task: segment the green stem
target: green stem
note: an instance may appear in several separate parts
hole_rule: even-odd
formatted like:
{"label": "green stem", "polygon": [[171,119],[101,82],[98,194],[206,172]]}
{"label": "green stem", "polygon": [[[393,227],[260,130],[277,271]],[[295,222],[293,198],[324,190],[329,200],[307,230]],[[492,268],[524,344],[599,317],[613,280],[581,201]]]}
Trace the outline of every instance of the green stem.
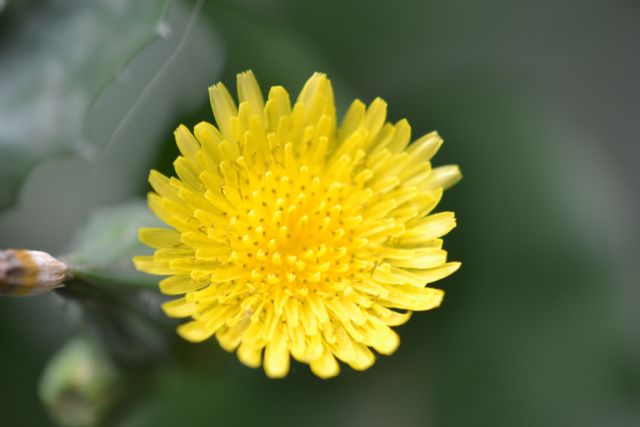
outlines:
{"label": "green stem", "polygon": [[117,276],[105,277],[100,271],[96,272],[86,268],[80,269],[75,269],[73,265],[69,265],[70,272],[73,279],[78,279],[86,283],[91,283],[97,285],[104,285],[105,283],[132,290],[140,290],[144,289],[151,290],[157,290],[157,281],[133,281],[130,277],[124,278],[118,278]]}

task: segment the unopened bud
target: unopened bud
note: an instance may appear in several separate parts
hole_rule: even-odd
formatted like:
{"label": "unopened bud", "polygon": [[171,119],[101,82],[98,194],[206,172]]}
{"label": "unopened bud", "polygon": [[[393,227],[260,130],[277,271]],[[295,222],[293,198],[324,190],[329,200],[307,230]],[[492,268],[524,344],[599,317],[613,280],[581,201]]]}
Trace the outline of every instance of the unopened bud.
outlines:
{"label": "unopened bud", "polygon": [[102,351],[99,347],[89,340],[76,338],[67,343],[48,363],[39,384],[39,394],[53,419],[61,426],[70,427],[93,427],[105,424],[106,417],[118,402],[124,393],[123,382],[124,378],[121,373]]}
{"label": "unopened bud", "polygon": [[34,295],[46,292],[61,286],[68,277],[68,266],[47,253],[39,251],[9,249],[0,251],[0,294],[18,296]]}

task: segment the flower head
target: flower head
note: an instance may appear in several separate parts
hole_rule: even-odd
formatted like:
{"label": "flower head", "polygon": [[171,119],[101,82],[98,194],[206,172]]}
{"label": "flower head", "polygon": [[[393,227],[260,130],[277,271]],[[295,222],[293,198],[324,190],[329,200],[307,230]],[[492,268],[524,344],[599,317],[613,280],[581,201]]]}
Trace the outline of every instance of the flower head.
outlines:
{"label": "flower head", "polygon": [[431,167],[430,160],[443,142],[435,131],[411,143],[409,122],[386,123],[386,102],[376,98],[368,107],[356,99],[338,126],[331,83],[325,75],[316,73],[307,81],[293,107],[285,88],[271,87],[266,103],[252,72],[238,74],[239,107],[221,83],[210,88],[211,103],[218,128],[205,121],[195,126],[193,134],[183,125],[174,132],[181,154],[174,164],[178,178],[168,178],[152,170],[149,180],[155,192],[149,193],[149,206],[172,229],[141,229],[140,239],[157,250],[153,256],[134,259],[140,271],[171,276],[159,282],[162,293],[183,296],[162,306],[168,316],[191,319],[178,328],[179,335],[196,343],[215,335],[223,349],[236,352],[242,363],[255,368],[263,364],[268,377],[283,377],[289,372],[290,356],[309,365],[320,378],[339,374],[338,359],[361,371],[373,365],[375,357],[370,347],[385,355],[395,352],[400,340],[392,327],[406,323],[412,312],[435,308],[441,303],[444,291],[426,286],[453,273],[461,264],[447,261],[441,238],[456,225],[453,212],[432,213],[445,189],[461,178],[457,166]]}

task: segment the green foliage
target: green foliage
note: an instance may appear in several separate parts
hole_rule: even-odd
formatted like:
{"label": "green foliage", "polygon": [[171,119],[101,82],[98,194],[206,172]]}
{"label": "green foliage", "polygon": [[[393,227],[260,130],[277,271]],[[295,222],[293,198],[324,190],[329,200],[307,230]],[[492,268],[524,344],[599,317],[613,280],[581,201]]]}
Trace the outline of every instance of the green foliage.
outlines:
{"label": "green foliage", "polygon": [[85,117],[99,94],[118,74],[131,57],[158,34],[158,26],[165,12],[169,0],[143,0],[139,1],[113,0],[86,1],[76,0],[64,2],[49,1],[23,9],[19,15],[20,25],[5,30],[2,35],[4,47],[0,51],[0,61],[3,65],[3,74],[0,80],[0,209],[6,209],[14,201],[21,184],[28,173],[39,161],[52,156],[72,152],[90,155],[95,149],[84,135]]}
{"label": "green foliage", "polygon": [[74,277],[85,280],[110,285],[118,285],[155,288],[158,281],[156,277],[141,273],[135,270],[131,261],[133,256],[151,252],[138,241],[138,231],[140,227],[157,227],[162,225],[159,221],[149,210],[144,201],[135,201],[96,211],[71,245],[71,251],[62,258],[69,266]]}

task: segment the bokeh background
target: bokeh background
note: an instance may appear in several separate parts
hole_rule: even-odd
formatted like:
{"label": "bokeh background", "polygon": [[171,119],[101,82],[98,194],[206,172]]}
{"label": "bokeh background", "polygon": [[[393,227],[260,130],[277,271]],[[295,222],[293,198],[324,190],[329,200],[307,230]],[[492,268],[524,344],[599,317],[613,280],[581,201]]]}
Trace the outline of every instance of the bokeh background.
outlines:
{"label": "bokeh background", "polygon": [[[144,196],[149,167],[167,170],[174,153],[172,130],[179,124],[211,119],[206,87],[220,80],[234,88],[235,73],[251,68],[264,86],[282,84],[295,94],[313,71],[325,71],[333,81],[340,114],[355,96],[367,102],[379,95],[389,103],[389,119],[408,118],[416,135],[437,129],[446,141],[434,164],[459,163],[465,179],[446,194],[440,210],[455,210],[459,225],[445,240],[451,258],[463,262],[463,269],[441,283],[448,295],[441,309],[417,314],[399,330],[403,343],[393,357],[382,357],[365,373],[344,368],[340,377],[324,382],[297,364],[285,380],[268,380],[262,371],[243,367],[213,341],[197,346],[180,345],[167,356],[161,343],[152,368],[123,370],[126,400],[105,424],[119,426],[303,425],[314,426],[640,426],[640,226],[639,132],[640,106],[640,4],[634,0],[444,1],[268,1],[2,0],[0,9],[0,247],[22,247],[64,254],[74,250],[82,226],[104,208],[97,226],[118,216],[107,213]],[[88,333],[76,306],[55,295],[19,299],[0,298],[0,424],[4,426],[56,426],[39,398],[38,389],[46,364],[71,336]],[[134,296],[152,308],[158,299],[150,290]],[[71,420],[83,405],[71,396],[66,403]],[[100,259],[104,241],[97,235],[92,257]],[[123,235],[130,235],[125,207]],[[117,234],[105,251],[122,242]]]}

